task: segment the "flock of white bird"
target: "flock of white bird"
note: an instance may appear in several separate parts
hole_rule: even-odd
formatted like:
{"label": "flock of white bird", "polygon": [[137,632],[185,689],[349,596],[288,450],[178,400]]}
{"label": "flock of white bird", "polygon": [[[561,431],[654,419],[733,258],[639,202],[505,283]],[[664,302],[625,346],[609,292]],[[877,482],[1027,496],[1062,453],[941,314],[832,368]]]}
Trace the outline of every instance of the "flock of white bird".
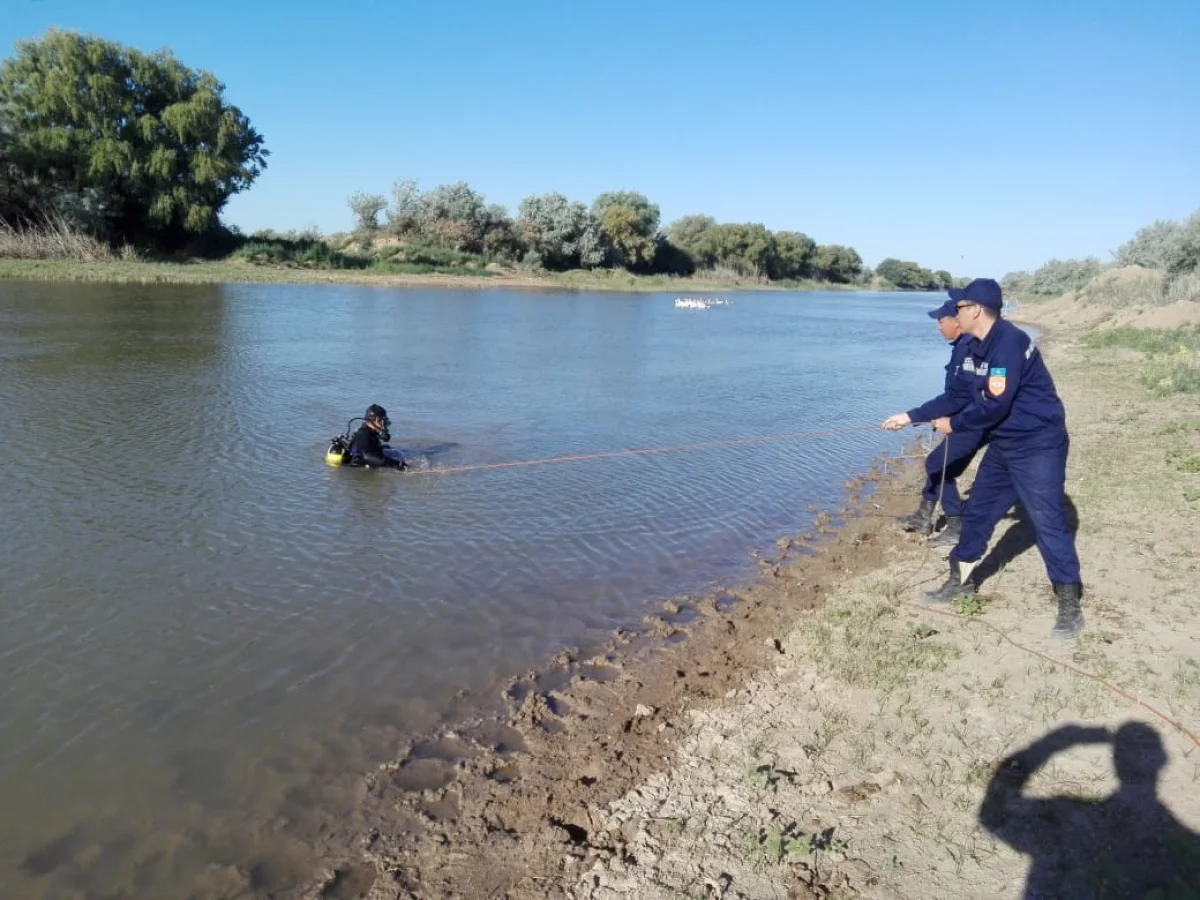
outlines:
{"label": "flock of white bird", "polygon": [[675,308],[696,309],[704,310],[714,306],[725,306],[732,305],[732,301],[728,299],[710,298],[675,298],[674,303]]}

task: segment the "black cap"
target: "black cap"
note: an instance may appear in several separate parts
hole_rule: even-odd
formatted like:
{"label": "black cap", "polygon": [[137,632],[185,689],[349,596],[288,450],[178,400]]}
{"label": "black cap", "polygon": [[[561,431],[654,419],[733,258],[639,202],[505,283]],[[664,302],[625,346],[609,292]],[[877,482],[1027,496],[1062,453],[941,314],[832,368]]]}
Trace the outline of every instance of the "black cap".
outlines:
{"label": "black cap", "polygon": [[377,404],[372,404],[367,409],[364,418],[369,420],[372,419],[387,419],[387,412],[383,407]]}
{"label": "black cap", "polygon": [[1001,287],[995,280],[986,278],[977,278],[961,289],[953,288],[948,291],[950,298],[957,303],[965,300],[993,310],[998,313],[1002,310],[1003,300]]}

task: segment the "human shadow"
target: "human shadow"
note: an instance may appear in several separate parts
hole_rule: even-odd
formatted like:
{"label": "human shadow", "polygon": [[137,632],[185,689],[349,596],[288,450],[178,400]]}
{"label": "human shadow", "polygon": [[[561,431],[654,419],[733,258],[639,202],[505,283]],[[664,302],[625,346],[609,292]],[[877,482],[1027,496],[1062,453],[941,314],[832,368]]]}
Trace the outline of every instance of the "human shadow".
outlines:
{"label": "human shadow", "polygon": [[[1005,532],[984,557],[974,571],[976,583],[981,584],[987,579],[997,574],[1008,564],[1027,551],[1036,546],[1036,536],[1031,522],[1023,506],[1018,502],[1011,511],[1009,516],[1014,522]],[[1068,528],[1073,536],[1077,535],[1079,526],[1078,510],[1069,495],[1064,494],[1064,502]]]}
{"label": "human shadow", "polygon": [[[1130,721],[1113,731],[1100,727],[1064,726],[1001,762],[989,784],[979,812],[981,826],[1020,853],[1033,857],[1023,896],[1028,900],[1048,898],[1118,898],[1189,897],[1200,891],[1200,836],[1180,823],[1158,798],[1158,778],[1168,759],[1159,732],[1142,722]],[[1054,756],[1074,746],[1111,743],[1115,770],[1121,786],[1107,798],[1095,799],[1063,795],[1039,798],[1026,796],[1023,790],[1031,777]]]}

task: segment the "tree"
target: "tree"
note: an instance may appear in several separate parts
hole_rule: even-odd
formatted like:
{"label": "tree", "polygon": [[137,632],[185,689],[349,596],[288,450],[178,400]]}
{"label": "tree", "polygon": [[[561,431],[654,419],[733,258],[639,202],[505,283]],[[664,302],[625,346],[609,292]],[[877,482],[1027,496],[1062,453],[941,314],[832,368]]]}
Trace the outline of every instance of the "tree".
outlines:
{"label": "tree", "polygon": [[814,271],[817,278],[836,283],[850,283],[862,272],[863,264],[860,255],[852,248],[840,245],[822,245],[817,248],[814,261]]}
{"label": "tree", "polygon": [[246,190],[266,167],[264,140],[241,111],[224,100],[224,86],[212,74],[187,68],[167,50],[149,54],[103,39],[52,29],[41,39],[16,43],[16,54],[0,64],[0,103],[12,132],[9,151],[13,165],[65,209],[63,194],[93,209],[108,235],[174,245],[218,225],[220,212],[233,194]]}
{"label": "tree", "polygon": [[1006,295],[1018,296],[1030,293],[1033,278],[1032,273],[1023,270],[1006,273],[1001,280],[1002,291]]}
{"label": "tree", "polygon": [[520,260],[525,249],[518,233],[514,222],[509,216],[505,207],[494,203],[486,209],[488,224],[483,239],[483,253],[512,261]]}
{"label": "tree", "polygon": [[1082,259],[1071,259],[1065,260],[1051,259],[1032,274],[1028,290],[1035,295],[1057,296],[1081,288],[1099,273],[1103,267],[1099,259],[1092,257]]}
{"label": "tree", "polygon": [[914,262],[888,258],[880,263],[876,269],[877,274],[899,288],[911,290],[936,290],[940,288],[952,286],[953,279],[949,272],[941,271],[934,273]]}
{"label": "tree", "polygon": [[651,267],[658,246],[655,237],[659,227],[660,209],[643,195],[635,192],[622,191],[601,193],[592,204],[592,216],[600,223],[602,239],[610,250],[609,260],[612,265],[625,267],[634,271],[646,271]]}
{"label": "tree", "polygon": [[765,276],[775,253],[774,235],[761,224],[719,224],[709,228],[701,234],[692,252],[698,266],[709,268],[724,267],[742,275]]}
{"label": "tree", "polygon": [[1180,228],[1169,243],[1164,256],[1168,275],[1174,278],[1200,270],[1200,210],[1196,211]]}
{"label": "tree", "polygon": [[393,198],[391,207],[387,210],[389,230],[401,237],[417,232],[422,198],[415,179],[400,179],[395,182],[392,190]]}
{"label": "tree", "polygon": [[378,214],[386,208],[387,200],[381,195],[375,195],[358,192],[349,197],[347,202],[356,219],[356,230],[367,233],[374,233],[379,229]]}
{"label": "tree", "polygon": [[773,279],[797,279],[811,277],[817,246],[814,240],[804,233],[783,231],[774,233],[775,250],[773,258],[769,264],[768,275]]}
{"label": "tree", "polygon": [[1114,255],[1115,263],[1121,267],[1136,265],[1151,269],[1166,269],[1172,249],[1182,230],[1180,223],[1167,220],[1158,220],[1152,224],[1139,229],[1132,239],[1121,245]]}
{"label": "tree", "polygon": [[540,196],[531,196],[522,200],[519,208],[518,229],[528,248],[531,260],[549,269],[594,268],[602,264],[606,254],[602,245],[600,224],[582,203],[570,201],[562,194],[551,193]]}
{"label": "tree", "polygon": [[449,245],[453,250],[479,252],[482,248],[483,238],[488,226],[488,212],[483,196],[471,188],[464,181],[440,186],[420,196],[417,212],[417,227],[422,234],[436,240],[443,246]]}
{"label": "tree", "polygon": [[698,262],[696,252],[706,232],[717,224],[714,218],[704,215],[686,215],[675,222],[668,228],[667,235],[672,245],[692,257],[694,264]]}

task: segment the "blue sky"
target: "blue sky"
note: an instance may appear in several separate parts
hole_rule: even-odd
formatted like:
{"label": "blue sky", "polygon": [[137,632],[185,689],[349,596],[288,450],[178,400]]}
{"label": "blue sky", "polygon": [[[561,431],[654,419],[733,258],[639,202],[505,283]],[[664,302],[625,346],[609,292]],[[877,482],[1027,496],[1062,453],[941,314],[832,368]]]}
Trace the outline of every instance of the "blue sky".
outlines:
{"label": "blue sky", "polygon": [[1158,218],[1181,218],[1200,206],[1200,2],[1196,0],[945,0],[809,2],[462,0],[456,3],[207,0],[193,5],[144,0],[0,0],[0,45],[7,56],[16,40],[38,36],[51,26],[81,30],[149,50],[169,46],[185,64],[214,71],[266,140],[272,153],[267,171],[250,191],[231,200],[225,218],[247,229],[317,226],[327,233],[351,227],[345,197],[358,189],[387,194],[396,178],[413,177],[424,187],[463,179],[513,212],[523,196],[555,190],[588,203],[603,189],[638,189],[660,205],[666,223],[688,212],[806,232],[822,243],[850,243],[870,265],[891,255],[972,277],[1036,266],[1051,256],[1107,255],[1139,227]]}

